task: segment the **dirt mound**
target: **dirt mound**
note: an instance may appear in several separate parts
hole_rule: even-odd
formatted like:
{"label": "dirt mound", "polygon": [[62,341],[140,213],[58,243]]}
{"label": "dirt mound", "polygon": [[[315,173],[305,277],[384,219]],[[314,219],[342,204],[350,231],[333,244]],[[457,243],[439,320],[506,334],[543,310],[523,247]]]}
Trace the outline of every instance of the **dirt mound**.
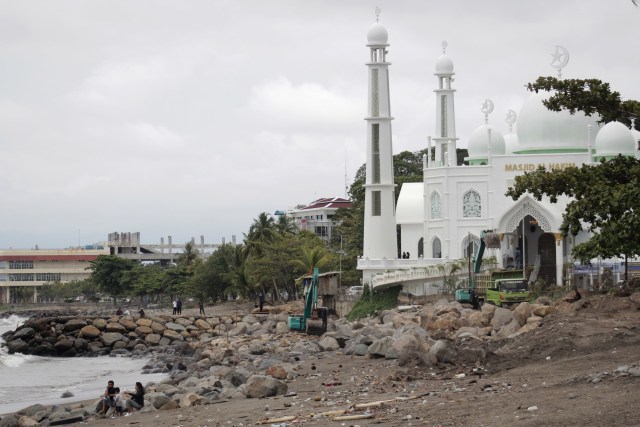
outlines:
{"label": "dirt mound", "polygon": [[493,370],[508,369],[536,361],[568,358],[580,354],[612,350],[631,345],[640,344],[640,312],[634,299],[617,297],[606,295],[596,295],[571,303],[562,302],[556,305],[557,312],[545,318],[537,329],[529,333],[493,342],[490,347],[493,353],[490,359]]}

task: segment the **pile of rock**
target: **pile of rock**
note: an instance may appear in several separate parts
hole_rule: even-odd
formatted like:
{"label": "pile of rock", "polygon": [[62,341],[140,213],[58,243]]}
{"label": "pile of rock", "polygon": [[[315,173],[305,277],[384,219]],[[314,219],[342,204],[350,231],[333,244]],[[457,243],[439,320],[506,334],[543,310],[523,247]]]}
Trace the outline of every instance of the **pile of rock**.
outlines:
{"label": "pile of rock", "polygon": [[[297,377],[300,363],[317,357],[320,352],[339,353],[374,358],[397,359],[399,365],[477,365],[484,362],[490,353],[489,343],[496,340],[509,339],[537,328],[545,317],[553,312],[554,308],[543,304],[521,304],[513,310],[486,305],[480,310],[474,310],[455,302],[442,301],[410,313],[388,310],[378,316],[351,323],[344,319],[330,321],[328,331],[320,338],[290,331],[287,325],[288,313],[205,318],[193,317],[155,316],[144,318],[120,317],[67,317],[32,319],[16,331],[5,335],[10,351],[71,356],[82,354],[153,354],[156,360],[147,367],[148,372],[166,371],[169,377],[158,384],[147,384],[145,412],[206,404],[235,397],[258,398],[285,394],[288,390],[287,382]],[[95,405],[76,405],[65,406],[31,407],[17,413],[38,422],[77,417],[85,417],[95,413]]]}

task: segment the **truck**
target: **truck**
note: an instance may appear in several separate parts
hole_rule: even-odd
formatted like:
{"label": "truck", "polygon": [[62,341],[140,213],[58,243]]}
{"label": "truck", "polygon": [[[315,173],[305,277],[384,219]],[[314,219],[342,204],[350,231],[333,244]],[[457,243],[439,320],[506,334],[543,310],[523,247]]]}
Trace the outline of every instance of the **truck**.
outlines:
{"label": "truck", "polygon": [[288,325],[290,330],[295,331],[303,331],[310,335],[321,335],[327,331],[328,317],[328,307],[318,307],[319,273],[318,268],[314,268],[313,273],[307,288],[305,296],[305,302],[303,314],[290,315],[288,319]]}
{"label": "truck", "polygon": [[474,267],[470,282],[469,288],[456,290],[455,295],[455,300],[461,303],[468,303],[477,309],[484,303],[489,303],[499,306],[503,306],[531,300],[528,289],[528,283],[523,274],[523,270],[499,270],[486,274],[479,274],[481,266],[485,248],[500,248],[500,240],[497,234],[491,231],[483,230],[480,235],[480,246],[474,260]]}
{"label": "truck", "polygon": [[480,274],[476,276],[477,292],[482,303],[489,303],[500,307],[514,305],[523,302],[529,302],[531,298],[527,279],[523,278],[523,270],[497,270],[487,274]]}

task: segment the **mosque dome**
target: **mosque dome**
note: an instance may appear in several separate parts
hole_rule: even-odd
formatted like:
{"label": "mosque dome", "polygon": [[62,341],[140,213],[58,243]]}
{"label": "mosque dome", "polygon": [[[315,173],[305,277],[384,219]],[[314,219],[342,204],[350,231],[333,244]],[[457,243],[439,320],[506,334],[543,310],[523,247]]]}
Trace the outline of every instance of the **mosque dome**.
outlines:
{"label": "mosque dome", "polygon": [[519,148],[519,143],[517,134],[513,133],[509,133],[509,134],[504,135],[505,147],[505,153],[503,154],[511,155],[509,154],[514,154]]}
{"label": "mosque dome", "polygon": [[552,94],[541,91],[534,94],[525,102],[518,115],[518,123],[517,134],[520,147],[517,153],[549,153],[587,151],[588,124],[592,125],[592,139],[598,130],[599,115],[586,116],[583,112],[578,111],[573,114],[565,110],[558,112],[548,110],[541,102],[546,99]]}
{"label": "mosque dome", "polygon": [[453,74],[454,67],[451,59],[445,54],[443,54],[437,59],[435,69],[435,74],[439,75],[444,74]]}
{"label": "mosque dome", "polygon": [[388,46],[388,33],[385,27],[378,23],[374,23],[369,29],[367,35],[367,39],[368,41],[367,46]]}
{"label": "mosque dome", "polygon": [[615,121],[605,124],[599,131],[596,136],[595,141],[596,156],[603,156],[608,157],[617,156],[618,154],[635,156],[636,144],[631,130],[621,123]]}
{"label": "mosque dome", "polygon": [[492,155],[501,155],[505,154],[505,139],[501,133],[490,125],[484,124],[472,132],[468,142],[468,148],[469,160],[476,159],[487,159],[489,142],[488,130],[491,129],[491,147]]}

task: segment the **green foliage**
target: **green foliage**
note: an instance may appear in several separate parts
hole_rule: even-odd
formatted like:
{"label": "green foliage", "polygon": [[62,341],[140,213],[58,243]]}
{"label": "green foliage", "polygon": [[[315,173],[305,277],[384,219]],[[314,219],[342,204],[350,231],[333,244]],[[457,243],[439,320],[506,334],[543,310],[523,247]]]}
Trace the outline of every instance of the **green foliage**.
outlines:
{"label": "green foliage", "polygon": [[131,283],[130,276],[126,273],[135,268],[136,264],[134,261],[122,258],[112,255],[99,255],[96,260],[90,262],[91,280],[103,291],[114,298],[125,294],[130,288]]}
{"label": "green foliage", "polygon": [[[606,123],[613,121],[618,121],[630,127],[632,117],[640,117],[640,102],[633,100],[622,101],[620,93],[610,90],[610,84],[597,79],[570,79],[564,80],[551,77],[539,77],[535,82],[526,84],[528,90],[537,92],[541,90],[553,91],[553,95],[543,103],[550,111],[568,110],[572,115],[577,111],[581,111],[588,115],[597,114],[601,115],[601,122]],[[635,125],[637,130],[640,130],[640,120]]]}
{"label": "green foliage", "polygon": [[575,258],[585,262],[597,257],[605,258],[626,256],[631,257],[640,255],[640,240],[637,233],[640,228],[640,161],[634,158],[619,156],[613,159],[594,165],[584,165],[579,168],[571,168],[549,171],[542,169],[516,177],[514,186],[509,188],[506,195],[516,200],[526,192],[530,193],[537,201],[547,195],[552,203],[557,203],[559,196],[567,196],[573,199],[568,204],[564,214],[561,230],[564,235],[576,235],[580,230],[587,229],[593,236],[586,242],[575,246],[572,252]]}
{"label": "green foliage", "polygon": [[401,288],[398,286],[381,290],[376,290],[370,291],[369,286],[365,285],[363,293],[361,297],[354,306],[347,316],[348,321],[353,321],[368,316],[377,314],[384,310],[395,308],[398,302],[398,298]]}

